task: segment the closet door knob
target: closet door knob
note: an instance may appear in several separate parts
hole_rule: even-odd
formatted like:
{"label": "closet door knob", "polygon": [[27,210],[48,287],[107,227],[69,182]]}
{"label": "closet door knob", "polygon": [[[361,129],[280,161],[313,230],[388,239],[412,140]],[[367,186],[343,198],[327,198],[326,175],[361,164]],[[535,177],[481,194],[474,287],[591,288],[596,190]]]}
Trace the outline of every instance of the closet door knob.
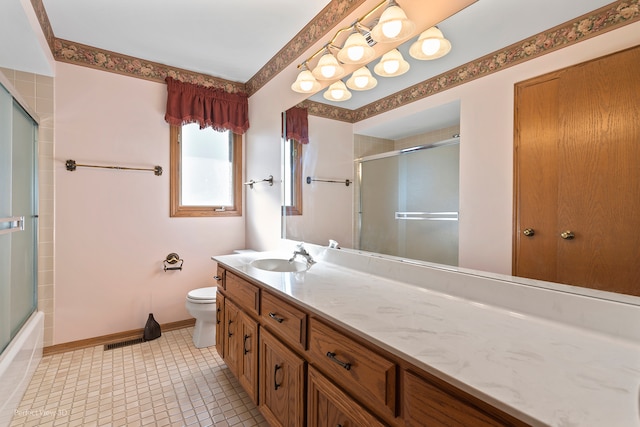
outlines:
{"label": "closet door knob", "polygon": [[528,237],[534,236],[535,232],[534,229],[530,228],[525,228],[527,229],[523,230],[523,234]]}
{"label": "closet door knob", "polygon": [[562,239],[569,240],[574,239],[575,236],[574,233],[568,230],[563,232],[560,235]]}

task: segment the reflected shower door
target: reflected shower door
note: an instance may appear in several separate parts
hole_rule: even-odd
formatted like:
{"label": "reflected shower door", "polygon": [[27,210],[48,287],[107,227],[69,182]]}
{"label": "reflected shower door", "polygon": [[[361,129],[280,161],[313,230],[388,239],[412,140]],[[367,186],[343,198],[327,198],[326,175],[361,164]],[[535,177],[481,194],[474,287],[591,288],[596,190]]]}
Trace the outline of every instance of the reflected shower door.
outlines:
{"label": "reflected shower door", "polygon": [[360,205],[360,249],[367,251],[392,255],[398,255],[398,229],[395,217],[399,188],[398,163],[398,155],[397,156],[361,162]]}
{"label": "reflected shower door", "polygon": [[361,188],[360,249],[402,257],[450,265],[458,265],[459,160],[459,146],[457,142],[397,153],[393,156],[363,161],[361,165]]}

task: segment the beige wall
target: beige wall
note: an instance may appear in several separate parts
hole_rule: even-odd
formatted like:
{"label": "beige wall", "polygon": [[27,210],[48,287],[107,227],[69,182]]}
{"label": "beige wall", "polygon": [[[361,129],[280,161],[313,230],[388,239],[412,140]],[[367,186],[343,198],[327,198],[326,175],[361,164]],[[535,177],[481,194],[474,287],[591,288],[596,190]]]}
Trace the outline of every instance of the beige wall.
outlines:
{"label": "beige wall", "polygon": [[[190,289],[214,285],[215,263],[209,258],[213,255],[225,254],[245,246],[244,218],[169,218],[169,127],[164,120],[166,85],[58,62],[55,83],[56,96],[54,173],[56,201],[55,208],[56,291],[54,344],[62,343],[144,327],[149,312],[153,312],[157,322],[166,323],[191,318],[185,308],[185,296]],[[77,163],[139,167],[163,166],[164,174],[158,177],[152,172],[81,168],[73,172],[66,171],[66,159],[74,159]],[[183,271],[164,272],[162,262],[170,252],[177,252],[184,261]]]}
{"label": "beige wall", "polygon": [[[287,216],[287,238],[292,240],[315,243],[326,246],[330,243],[328,239],[337,240],[342,247],[353,247],[353,233],[352,222],[355,179],[352,155],[353,149],[352,125],[348,123],[309,116],[309,143],[303,147],[303,180],[302,184],[303,198],[303,216]],[[305,182],[308,176],[314,179],[338,181],[343,182],[348,179],[350,184],[322,182]]]}
{"label": "beige wall", "polygon": [[38,163],[39,197],[38,264],[38,309],[45,314],[44,341],[45,346],[53,344],[54,324],[53,314],[55,297],[54,286],[54,181],[53,175],[54,95],[54,87],[53,78],[0,67],[0,70],[18,92],[27,105],[38,117],[39,122],[38,133]]}

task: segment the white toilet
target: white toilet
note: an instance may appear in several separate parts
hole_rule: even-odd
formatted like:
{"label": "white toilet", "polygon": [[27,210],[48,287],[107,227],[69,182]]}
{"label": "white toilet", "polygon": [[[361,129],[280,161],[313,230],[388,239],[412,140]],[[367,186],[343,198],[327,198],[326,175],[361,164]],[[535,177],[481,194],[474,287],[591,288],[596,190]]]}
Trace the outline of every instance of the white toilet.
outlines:
{"label": "white toilet", "polygon": [[188,292],[185,305],[187,310],[196,320],[193,337],[193,343],[198,349],[215,345],[216,339],[216,293],[217,287],[206,287],[192,290]]}

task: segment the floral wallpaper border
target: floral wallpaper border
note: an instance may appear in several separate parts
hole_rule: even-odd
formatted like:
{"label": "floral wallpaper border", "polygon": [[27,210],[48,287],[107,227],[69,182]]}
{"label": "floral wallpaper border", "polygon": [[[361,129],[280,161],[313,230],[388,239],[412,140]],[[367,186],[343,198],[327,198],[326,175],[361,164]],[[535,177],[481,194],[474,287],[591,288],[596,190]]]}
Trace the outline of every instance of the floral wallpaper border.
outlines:
{"label": "floral wallpaper border", "polygon": [[166,77],[168,76],[180,81],[196,84],[206,87],[212,87],[224,90],[230,93],[246,93],[245,84],[231,81],[203,74],[161,64],[88,46],[78,43],[56,38],[54,44],[53,53],[55,60],[98,69],[153,81],[164,82]]}
{"label": "floral wallpaper border", "polygon": [[[311,115],[353,123],[394,109],[434,94],[568,46],[631,23],[640,20],[640,0],[619,0],[607,6],[480,58],[355,110],[351,110],[306,100],[298,105],[308,108]],[[302,30],[261,69],[246,83],[234,82],[100,49],[61,39],[55,37],[41,0],[30,0],[55,60],[145,79],[164,82],[167,75],[182,81],[198,84],[207,87],[216,87],[233,93],[242,92],[253,94],[332,29],[341,20],[364,2],[364,0],[333,0]]]}

